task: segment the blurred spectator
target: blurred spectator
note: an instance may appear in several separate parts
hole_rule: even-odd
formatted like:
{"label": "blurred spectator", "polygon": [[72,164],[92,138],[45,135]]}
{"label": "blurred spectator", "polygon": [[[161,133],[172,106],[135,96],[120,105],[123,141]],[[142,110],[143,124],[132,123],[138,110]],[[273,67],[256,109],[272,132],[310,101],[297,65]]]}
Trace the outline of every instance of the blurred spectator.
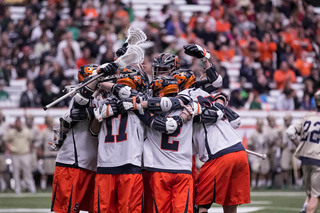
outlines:
{"label": "blurred spectator", "polygon": [[38,152],[40,160],[41,159],[43,159],[43,171],[41,171],[41,178],[40,185],[41,189],[46,189],[47,187],[48,177],[52,178],[52,177],[54,173],[55,165],[55,161],[57,154],[57,152],[50,151],[48,143],[49,141],[53,141],[54,137],[53,124],[53,118],[51,117],[46,117],[45,119],[45,123],[46,127],[41,133],[40,137],[41,143],[38,148]]}
{"label": "blurred spectator", "polygon": [[[248,101],[250,105],[249,108],[251,110],[261,110],[262,108],[260,97],[258,93],[256,92],[252,92],[249,97]],[[251,99],[250,96],[253,96]]]}
{"label": "blurred spectator", "polygon": [[54,100],[58,98],[57,93],[54,93],[53,90],[52,85],[52,81],[50,79],[46,79],[48,80],[45,80],[43,84],[44,84],[44,89],[41,94],[41,102],[42,106],[45,106],[49,104],[54,101]]}
{"label": "blurred spectator", "polygon": [[56,86],[61,89],[62,87],[62,83],[64,79],[64,75],[63,70],[59,63],[55,61],[53,62],[52,63],[52,71],[49,75],[49,79],[53,81],[51,82]]}
{"label": "blurred spectator", "polygon": [[247,82],[253,83],[254,75],[255,75],[255,71],[253,67],[253,62],[251,58],[249,57],[245,57],[242,59],[242,63],[240,69],[240,77],[244,77],[245,78]]}
{"label": "blurred spectator", "polygon": [[40,42],[39,40],[35,45],[34,49],[34,53],[36,57],[40,58],[44,55],[43,54],[48,52],[51,48],[51,46],[48,40],[48,38],[46,34],[42,34],[40,38]]}
{"label": "blurred spectator", "polygon": [[269,81],[268,80],[264,74],[263,70],[264,69],[260,68],[255,71],[255,75],[253,77],[252,85],[253,89],[259,93],[260,94],[266,94],[268,93],[270,89],[269,85]]}
{"label": "blurred spectator", "polygon": [[230,107],[234,107],[238,109],[242,108],[243,107],[244,107],[246,100],[247,99],[244,99],[241,95],[241,91],[240,89],[236,89],[231,92],[229,104]]}
{"label": "blurred spectator", "polygon": [[293,154],[295,150],[295,146],[294,145],[288,137],[286,133],[287,128],[291,125],[292,121],[292,116],[288,114],[283,117],[284,125],[280,128],[279,133],[280,143],[281,153],[281,157],[280,162],[282,173],[283,188],[287,188],[289,184],[292,184],[293,172],[292,174],[293,165],[292,161],[293,157]]}
{"label": "blurred spectator", "polygon": [[296,83],[296,76],[294,72],[288,68],[288,66],[287,62],[283,61],[282,60],[280,67],[280,69],[275,71],[274,76],[274,80],[276,83],[276,88],[279,89],[284,89],[284,87],[287,82]]}
{"label": "blurred spectator", "polygon": [[298,70],[300,75],[304,77],[306,77],[310,75],[310,71],[312,66],[312,63],[308,62],[307,59],[307,52],[305,51],[304,50],[301,54],[301,58],[299,58],[295,61],[295,65]]}
{"label": "blurred spectator", "polygon": [[24,108],[31,107],[40,107],[40,97],[37,92],[34,86],[34,85],[33,81],[29,80],[28,80],[26,84],[27,88],[27,90],[22,93],[20,99],[20,104],[19,106]]}
{"label": "blurred spectator", "polygon": [[268,115],[267,118],[268,124],[269,125],[265,126],[264,131],[266,135],[266,141],[269,147],[269,151],[268,153],[270,164],[270,170],[268,176],[267,187],[274,187],[275,185],[275,177],[278,172],[279,172],[280,164],[280,143],[279,139],[278,132],[279,131],[276,124],[276,120],[274,116],[272,115]]}
{"label": "blurred spectator", "polygon": [[302,57],[301,56],[302,51],[308,51],[308,52],[312,51],[312,46],[310,40],[307,38],[305,36],[304,30],[300,28],[298,32],[298,36],[297,38],[292,40],[291,46],[294,52],[296,57],[298,58]]}
{"label": "blurred spectator", "polygon": [[93,1],[90,0],[86,2],[87,5],[86,6],[83,10],[84,16],[87,18],[97,18],[99,14],[97,9],[94,6]]}
{"label": "blurred spectator", "polygon": [[97,36],[95,32],[88,32],[87,36],[86,45],[90,50],[90,54],[89,58],[90,57],[96,58],[99,52],[99,46],[96,42],[97,40]]}
{"label": "blurred spectator", "polygon": [[[253,155],[248,155],[248,159],[250,163],[251,169],[251,185],[254,189],[255,188],[267,185],[266,184],[267,174],[269,173],[270,169],[269,155],[266,160],[262,160],[262,159]],[[266,139],[266,135],[264,129],[264,123],[263,119],[257,119],[256,124],[256,129],[248,139],[247,146],[248,144],[248,149],[260,153],[269,153],[269,147],[268,143]]]}
{"label": "blurred spectator", "polygon": [[30,67],[35,65],[35,58],[33,54],[32,55],[32,50],[30,46],[24,46],[22,49],[22,53],[20,53],[18,57],[19,57],[17,63],[17,70],[18,78],[26,78],[28,70],[30,69]]}
{"label": "blurred spectator", "polygon": [[219,73],[223,79],[222,86],[222,88],[226,89],[230,88],[229,87],[230,82],[228,73],[226,67],[222,66],[220,66]]}
{"label": "blurred spectator", "polygon": [[309,110],[315,109],[315,104],[313,94],[314,96],[314,90],[313,83],[310,79],[306,79],[304,83],[304,87],[303,96],[301,104],[302,109]]}
{"label": "blurred spectator", "polygon": [[170,35],[174,35],[178,37],[180,37],[184,31],[184,25],[181,21],[177,15],[178,14],[172,14],[166,26],[167,34]]}
{"label": "blurred spectator", "polygon": [[73,36],[71,32],[68,32],[63,35],[64,39],[58,44],[57,51],[56,59],[64,69],[72,68],[76,68],[76,60],[80,58],[81,56],[81,52],[79,43],[77,41],[73,40]]}
{"label": "blurred spectator", "polygon": [[41,20],[39,25],[34,28],[31,33],[31,41],[35,41],[39,39],[40,38],[45,35],[48,39],[52,39],[53,38],[53,34],[47,27],[46,21],[45,20]]}
{"label": "blurred spectator", "polygon": [[32,171],[36,171],[37,169],[37,147],[39,146],[40,140],[40,131],[37,125],[34,124],[34,116],[29,114],[26,114],[25,116],[25,120],[26,128],[27,128],[31,131],[32,135],[32,142],[30,146],[30,151],[32,160],[31,161],[31,165]]}
{"label": "blurred spectator", "polygon": [[315,93],[319,88],[320,90],[320,71],[319,67],[312,67],[311,70],[310,76],[307,77],[307,80],[310,80],[312,83],[313,93]]}
{"label": "blurred spectator", "polygon": [[295,109],[295,105],[293,96],[294,94],[294,90],[290,88],[285,88],[283,92],[278,98],[276,104],[276,109],[279,110],[293,110]]}
{"label": "blurred spectator", "polygon": [[260,61],[262,62],[266,59],[272,60],[273,58],[273,54],[277,49],[277,44],[271,40],[271,36],[270,33],[265,33],[263,38],[262,42],[258,44],[258,48],[260,53]]}
{"label": "blurred spectator", "polygon": [[30,147],[32,143],[32,133],[28,128],[24,127],[19,117],[15,119],[14,128],[10,129],[6,131],[3,138],[6,144],[9,153],[12,159],[13,167],[13,177],[15,181],[15,192],[20,195],[21,191],[21,185],[20,172],[24,173],[22,176],[29,190],[29,192],[33,193],[37,192],[32,174],[31,160],[32,161],[30,153]]}
{"label": "blurred spectator", "polygon": [[3,101],[9,99],[9,95],[7,91],[4,90],[5,85],[6,87],[5,81],[1,79],[0,82],[0,101]]}
{"label": "blurred spectator", "polygon": [[10,7],[4,7],[4,11],[5,10],[3,14],[4,14],[1,20],[1,26],[2,32],[7,31],[7,27],[9,23],[13,21],[11,18],[11,14],[9,8]]}
{"label": "blurred spectator", "polygon": [[3,137],[8,128],[5,122],[5,118],[1,110],[0,111],[0,192],[4,192],[6,190],[7,184],[6,185],[7,179],[7,171],[6,160],[5,151],[6,149],[5,142],[3,139]]}

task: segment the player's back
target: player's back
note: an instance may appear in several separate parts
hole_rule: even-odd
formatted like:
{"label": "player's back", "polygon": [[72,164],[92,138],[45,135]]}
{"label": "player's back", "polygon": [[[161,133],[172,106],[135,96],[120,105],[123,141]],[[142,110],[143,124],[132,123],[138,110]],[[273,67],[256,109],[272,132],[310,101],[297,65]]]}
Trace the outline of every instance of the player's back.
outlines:
{"label": "player's back", "polygon": [[89,130],[90,121],[78,121],[69,131],[65,140],[58,153],[56,162],[66,164],[78,166],[81,168],[90,169],[88,170],[96,171],[97,159],[97,138],[92,136],[88,130]]}
{"label": "player's back", "polygon": [[[180,173],[191,173],[192,161],[192,120],[184,122],[180,130],[175,132],[172,134],[167,134],[147,127],[146,132],[146,138],[144,144],[143,156],[145,168],[150,171],[158,171]],[[171,116],[180,115],[181,110],[176,110],[166,115]]]}
{"label": "player's back", "polygon": [[121,166],[127,164],[132,164],[141,167],[141,159],[143,146],[144,134],[144,127],[139,119],[134,112],[127,112],[127,113],[119,115],[116,117],[108,118],[103,121],[99,135],[98,156],[98,167],[114,167]]}
{"label": "player's back", "polygon": [[227,119],[217,121],[215,124],[203,124],[199,123],[194,125],[193,134],[193,139],[195,150],[198,154],[200,160],[204,162],[210,159],[214,159],[215,158],[231,152],[243,150],[244,149],[241,143],[242,139],[234,128],[230,124]]}
{"label": "player's back", "polygon": [[303,157],[315,159],[320,160],[320,133],[319,129],[320,127],[320,113],[318,112],[313,112],[315,113],[310,113],[299,123],[295,125],[297,131],[301,136],[301,141],[296,151],[296,156],[300,158]]}
{"label": "player's back", "polygon": [[[63,144],[59,150],[58,155],[56,161],[58,166],[59,162],[60,163],[74,166],[94,171],[96,171],[97,165],[97,145],[98,141],[97,137],[92,136],[89,130],[89,126],[91,121],[85,120],[81,121],[77,121],[72,124],[72,126],[68,132],[66,138],[63,143]],[[90,106],[94,106],[96,102],[95,100],[90,101]],[[70,103],[70,110],[73,105],[74,99],[72,99]]]}

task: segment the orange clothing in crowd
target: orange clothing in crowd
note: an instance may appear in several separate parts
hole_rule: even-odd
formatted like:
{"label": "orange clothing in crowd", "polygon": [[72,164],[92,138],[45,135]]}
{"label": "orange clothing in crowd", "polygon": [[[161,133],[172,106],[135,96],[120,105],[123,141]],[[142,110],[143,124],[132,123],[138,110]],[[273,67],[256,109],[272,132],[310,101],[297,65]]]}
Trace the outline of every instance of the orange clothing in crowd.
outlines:
{"label": "orange clothing in crowd", "polygon": [[277,46],[275,42],[267,42],[269,43],[260,42],[258,45],[258,49],[260,53],[260,61],[264,61],[266,59],[270,59],[272,61],[273,56],[273,52],[275,52],[277,48]]}
{"label": "orange clothing in crowd", "polygon": [[89,62],[89,61],[83,58],[79,58],[76,63],[76,64],[79,70],[80,68],[80,67],[85,65],[90,63]]}
{"label": "orange clothing in crowd", "polygon": [[219,32],[226,32],[230,30],[231,26],[232,25],[228,22],[224,22],[223,20],[217,20],[216,23],[216,31]]}
{"label": "orange clothing in crowd", "polygon": [[116,12],[115,16],[116,18],[129,17],[129,15],[127,11],[123,10],[120,10]]}
{"label": "orange clothing in crowd", "polygon": [[285,85],[288,79],[289,81],[290,79],[291,83],[296,83],[296,77],[295,73],[291,70],[284,71],[280,70],[276,70],[274,74],[274,80],[276,83],[277,90],[278,89],[284,89],[284,88]]}
{"label": "orange clothing in crowd", "polygon": [[296,57],[299,58],[300,58],[301,54],[301,52],[306,50],[307,51],[312,51],[312,46],[309,40],[309,39],[306,38],[301,40],[299,39],[295,39],[291,42],[291,46],[294,52]]}
{"label": "orange clothing in crowd", "polygon": [[295,63],[295,64],[297,68],[300,72],[301,76],[305,77],[310,75],[310,71],[312,66],[312,63],[305,61],[304,61],[301,59],[297,59]]}
{"label": "orange clothing in crowd", "polygon": [[194,17],[191,17],[189,21],[188,26],[190,26],[191,29],[194,29],[196,23],[198,19],[199,18],[192,16]]}
{"label": "orange clothing in crowd", "polygon": [[85,16],[88,17],[97,18],[98,17],[98,13],[96,9],[94,8],[85,8],[84,11],[83,10]]}
{"label": "orange clothing in crowd", "polygon": [[212,51],[215,56],[220,60],[218,61],[231,61],[235,54],[235,50],[233,49],[227,49],[229,50],[224,50],[218,51],[214,50]]}
{"label": "orange clothing in crowd", "polygon": [[283,38],[285,43],[288,44],[290,44],[296,37],[297,39],[298,31],[295,29],[289,29],[286,31],[280,32],[280,34]]}

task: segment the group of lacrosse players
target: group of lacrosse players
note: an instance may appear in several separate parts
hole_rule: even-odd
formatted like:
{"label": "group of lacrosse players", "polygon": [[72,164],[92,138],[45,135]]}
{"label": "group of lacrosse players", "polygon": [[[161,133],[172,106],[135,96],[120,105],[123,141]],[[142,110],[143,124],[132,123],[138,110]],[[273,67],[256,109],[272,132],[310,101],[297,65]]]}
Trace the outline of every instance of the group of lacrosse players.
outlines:
{"label": "group of lacrosse players", "polygon": [[[152,66],[153,78],[151,82],[139,64],[127,64],[123,68],[117,61],[124,57],[129,46],[125,45],[116,52],[118,60],[103,66],[91,64],[81,67],[78,73],[78,82],[83,84],[97,74],[101,73],[102,77],[82,87],[73,97],[68,112],[60,120],[60,129],[51,148],[58,150],[53,185],[51,210],[55,212],[78,212],[82,210],[101,213],[124,212],[207,212],[213,203],[221,204],[225,212],[236,212],[238,204],[250,203],[250,181],[249,166],[245,150],[241,143],[241,138],[235,130],[240,124],[240,118],[236,113],[227,107],[228,96],[222,92],[217,92],[222,84],[222,78],[217,72],[215,66],[209,62],[210,54],[200,46],[193,44],[184,45],[185,53],[202,61],[204,73],[197,82],[192,70],[181,69],[178,56],[168,53],[162,53],[154,59]],[[194,154],[204,163],[199,172],[195,169],[193,158]]]}

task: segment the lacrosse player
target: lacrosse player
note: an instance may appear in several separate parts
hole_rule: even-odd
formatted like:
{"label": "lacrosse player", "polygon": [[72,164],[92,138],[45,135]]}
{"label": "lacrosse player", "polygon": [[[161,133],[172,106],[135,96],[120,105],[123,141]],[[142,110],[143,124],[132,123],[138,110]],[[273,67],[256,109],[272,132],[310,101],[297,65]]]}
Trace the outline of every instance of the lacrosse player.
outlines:
{"label": "lacrosse player", "polygon": [[[295,154],[296,157],[302,161],[302,166],[305,186],[306,188],[306,193],[309,199],[307,206],[306,211],[300,211],[303,212],[312,213],[317,212],[318,202],[319,204],[320,190],[320,143],[319,129],[320,123],[320,89],[314,95],[315,103],[318,111],[307,114],[300,122],[299,122],[290,126],[286,131],[288,136],[294,142],[297,147]],[[301,140],[299,144],[297,139],[297,135],[301,135]]]}
{"label": "lacrosse player", "polygon": [[[213,98],[213,104],[210,96],[206,99],[204,94],[200,96],[193,95],[191,96],[198,99],[198,111],[201,111],[201,106],[213,107],[215,113],[218,113],[217,108],[229,115],[222,118],[214,116],[214,120],[215,124],[210,123],[194,124],[193,137],[194,148],[199,157],[199,159],[205,163],[200,169],[198,181],[196,188],[196,197],[195,201],[199,212],[207,212],[213,202],[223,205],[224,212],[236,212],[237,205],[250,202],[250,181],[249,166],[246,153],[241,142],[241,138],[228,121],[228,117],[235,114],[229,112],[226,107],[228,98],[223,94],[220,93]],[[204,91],[211,93],[221,86],[221,76],[216,73],[214,65],[210,65],[208,61],[210,54],[200,46],[191,44],[184,46],[186,54],[193,56],[202,60],[206,71],[206,79],[205,83],[199,82]],[[203,122],[211,112],[209,111],[206,113],[202,112],[200,118]],[[189,94],[197,90],[197,88],[186,90]],[[229,120],[236,120],[236,115],[233,119]]]}
{"label": "lacrosse player", "polygon": [[[94,101],[92,98],[93,91],[94,88],[87,85],[80,90],[73,98],[70,105],[70,109],[67,114],[63,118],[63,127],[60,134],[61,136],[56,144],[53,144],[53,149],[59,150],[56,161],[53,183],[52,202],[51,211],[58,212],[78,212],[82,210],[93,212],[93,200],[94,182],[96,170],[97,158],[97,138],[91,135],[89,131],[90,118],[89,113],[82,113],[86,108],[94,105]],[[112,63],[103,68],[99,69],[98,65],[91,64],[81,67],[78,73],[78,79],[80,83],[87,77],[91,75],[95,69],[107,76],[115,73],[117,69],[116,64]],[[85,116],[86,120],[82,117]]]}

